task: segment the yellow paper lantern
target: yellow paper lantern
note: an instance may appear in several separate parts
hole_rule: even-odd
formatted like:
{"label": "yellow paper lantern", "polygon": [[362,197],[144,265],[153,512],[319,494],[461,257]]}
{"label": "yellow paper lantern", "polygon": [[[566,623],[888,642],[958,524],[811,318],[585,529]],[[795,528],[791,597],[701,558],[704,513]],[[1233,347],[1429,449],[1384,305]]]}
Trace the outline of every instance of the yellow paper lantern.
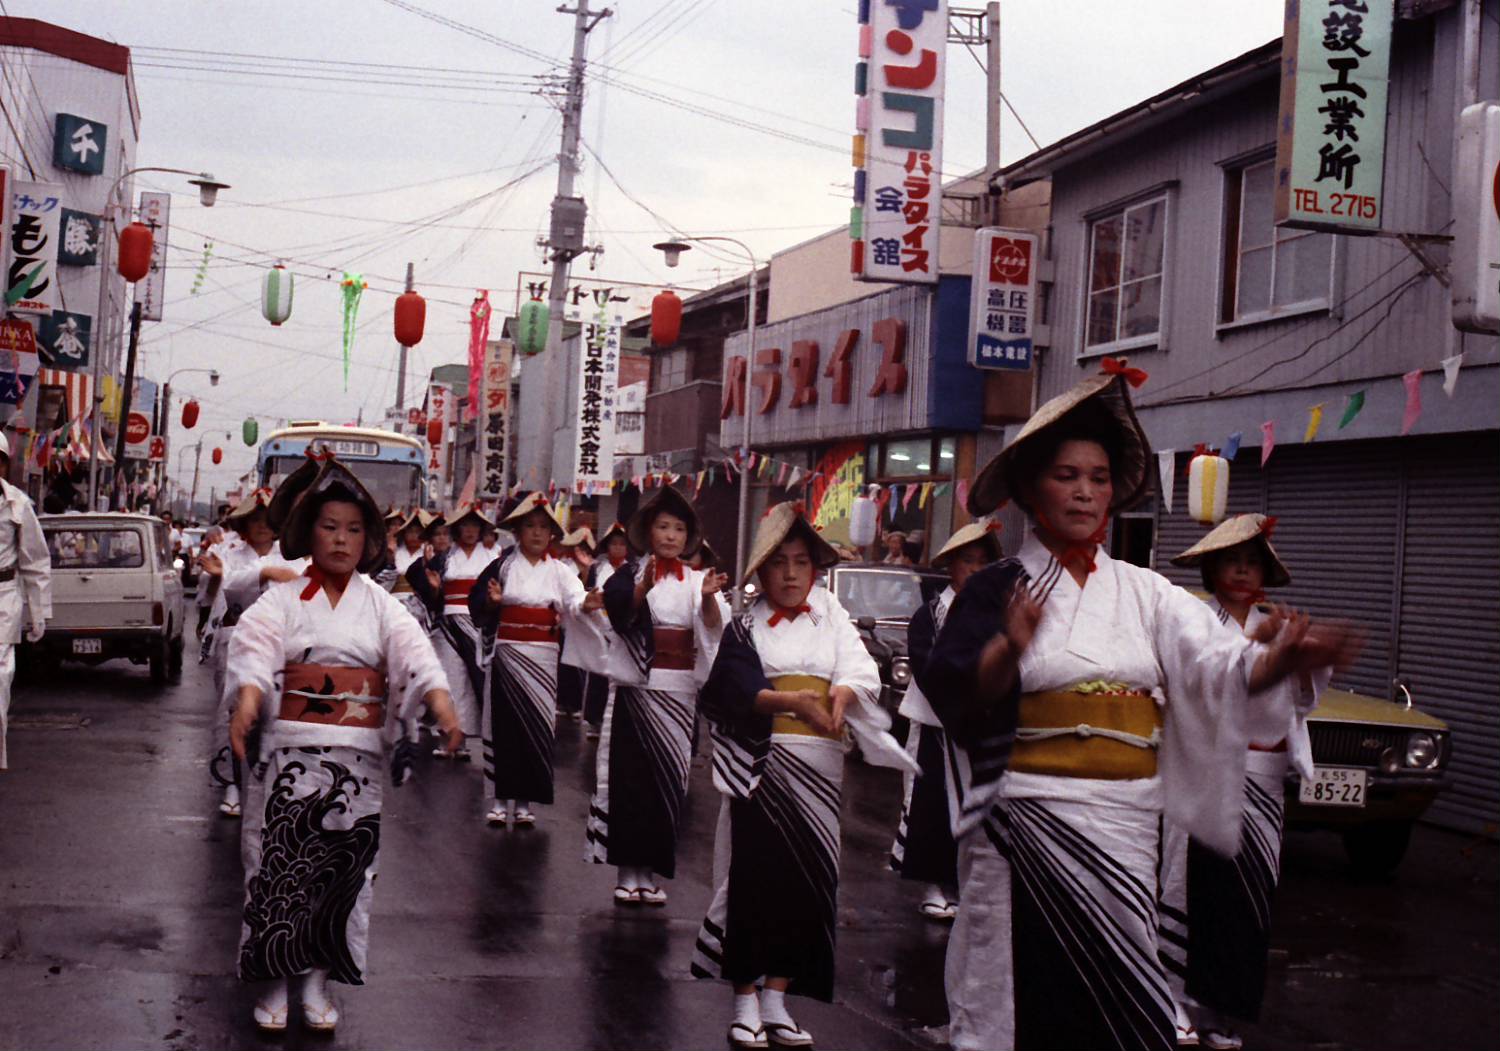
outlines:
{"label": "yellow paper lantern", "polygon": [[1202,452],[1192,458],[1189,467],[1188,509],[1190,517],[1203,524],[1218,524],[1226,515],[1230,467],[1227,458],[1208,452]]}

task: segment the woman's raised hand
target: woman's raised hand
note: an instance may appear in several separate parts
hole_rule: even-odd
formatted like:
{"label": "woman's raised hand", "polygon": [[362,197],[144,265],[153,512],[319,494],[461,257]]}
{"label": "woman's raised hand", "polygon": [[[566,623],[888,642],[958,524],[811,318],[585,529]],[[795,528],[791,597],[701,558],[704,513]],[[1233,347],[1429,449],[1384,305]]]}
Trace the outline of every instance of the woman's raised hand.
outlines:
{"label": "woman's raised hand", "polygon": [[602,592],[596,588],[587,592],[582,602],[581,609],[585,612],[593,612],[603,608],[604,602]]}
{"label": "woman's raised hand", "polygon": [[503,588],[497,578],[492,578],[487,582],[486,601],[492,607],[497,607],[501,605],[503,597]]}

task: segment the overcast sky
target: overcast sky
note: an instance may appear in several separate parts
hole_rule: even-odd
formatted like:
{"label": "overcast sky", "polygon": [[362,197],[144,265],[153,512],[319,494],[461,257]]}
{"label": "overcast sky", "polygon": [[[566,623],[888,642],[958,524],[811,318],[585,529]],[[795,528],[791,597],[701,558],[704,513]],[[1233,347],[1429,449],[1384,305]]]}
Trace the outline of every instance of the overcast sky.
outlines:
{"label": "overcast sky", "polygon": [[[324,0],[307,4],[5,0],[8,14],[39,18],[132,47],[142,114],[139,164],[210,170],[232,186],[210,212],[185,193],[174,200],[166,318],[143,335],[146,376],[190,365],[216,367],[225,379],[211,391],[204,376],[182,376],[178,387],[200,394],[208,429],[233,432],[224,465],[199,484],[223,487],[254,462],[238,437],[240,420],[253,413],[266,429],[280,418],[377,419],[394,402],[396,347],[391,334],[391,305],[409,260],[429,304],[426,334],[408,366],[407,404],[421,400],[421,383],[435,364],[464,360],[474,289],[489,288],[498,318],[512,310],[518,271],[544,269],[534,239],[544,231],[555,182],[560,117],[539,87],[563,69],[572,43],[572,17],[556,13],[557,0]],[[687,233],[732,233],[763,257],[847,222],[856,34],[854,0],[618,0],[589,38],[593,72],[585,102],[586,151],[579,188],[590,204],[590,241],[606,248],[592,277],[665,283],[668,274],[650,247],[670,224]],[[1074,0],[1005,3],[1002,13],[1002,90],[1043,145],[1280,35],[1280,0]],[[978,169],[984,158],[983,71],[957,45],[949,47],[944,170],[952,175]],[[263,269],[281,258],[298,274],[293,317],[277,330],[260,318],[258,296]],[[347,268],[368,279],[346,391],[341,373],[338,275]],[[698,250],[671,277],[701,287],[735,275],[743,264]],[[1002,158],[1009,163],[1035,147],[1008,112],[1002,124]],[[207,240],[215,246],[199,295],[189,294]],[[174,177],[147,177],[137,189],[186,190]]]}

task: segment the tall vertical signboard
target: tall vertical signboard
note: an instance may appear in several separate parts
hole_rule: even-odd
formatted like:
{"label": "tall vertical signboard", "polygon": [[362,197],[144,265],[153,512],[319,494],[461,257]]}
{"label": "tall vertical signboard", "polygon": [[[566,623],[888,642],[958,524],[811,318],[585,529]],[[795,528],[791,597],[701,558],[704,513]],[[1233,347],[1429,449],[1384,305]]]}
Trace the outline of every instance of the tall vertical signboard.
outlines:
{"label": "tall vertical signboard", "polygon": [[433,499],[440,503],[444,502],[448,494],[447,478],[448,466],[448,436],[451,411],[452,392],[446,386],[432,383],[429,387],[426,413],[427,421],[426,439],[428,447],[428,483]]}
{"label": "tall vertical signboard", "polygon": [[976,232],[971,291],[971,307],[968,358],[970,364],[983,369],[1027,370],[1032,367],[1039,247],[1037,235],[1022,231],[987,228]]}
{"label": "tall vertical signboard", "polygon": [[594,312],[585,322],[582,333],[578,379],[578,399],[575,414],[578,438],[573,485],[574,492],[586,495],[608,490],[613,478],[616,399],[623,318],[606,295],[598,298]]}
{"label": "tall vertical signboard", "polygon": [[152,258],[148,275],[135,284],[135,301],[142,305],[142,320],[159,321],[163,319],[162,309],[165,290],[166,260],[169,230],[170,193],[142,192],[140,196],[139,221],[151,228],[153,236]]}
{"label": "tall vertical signboard", "polygon": [[480,421],[482,467],[478,489],[481,496],[488,499],[501,500],[507,495],[508,485],[511,376],[515,345],[509,340],[488,341],[486,348],[482,386],[483,405]]}
{"label": "tall vertical signboard", "polygon": [[1283,45],[1276,162],[1275,220],[1278,225],[1347,233],[1371,232],[1381,228],[1384,152],[1394,0],[1287,0]]}
{"label": "tall vertical signboard", "polygon": [[942,187],[941,155],[948,10],[947,0],[859,0],[859,60],[856,67],[856,131],[853,142],[855,177],[850,233],[852,239],[851,272],[861,280],[930,283],[938,280],[938,248]]}
{"label": "tall vertical signboard", "polygon": [[1458,157],[1453,194],[1455,223],[1451,265],[1454,324],[1461,330],[1479,333],[1500,333],[1500,102],[1481,102],[1465,108],[1460,119]]}
{"label": "tall vertical signboard", "polygon": [[61,305],[58,295],[58,261],[63,188],[57,184],[15,181],[11,188],[10,224],[7,231],[9,260],[7,274],[5,304],[12,312],[50,314]]}

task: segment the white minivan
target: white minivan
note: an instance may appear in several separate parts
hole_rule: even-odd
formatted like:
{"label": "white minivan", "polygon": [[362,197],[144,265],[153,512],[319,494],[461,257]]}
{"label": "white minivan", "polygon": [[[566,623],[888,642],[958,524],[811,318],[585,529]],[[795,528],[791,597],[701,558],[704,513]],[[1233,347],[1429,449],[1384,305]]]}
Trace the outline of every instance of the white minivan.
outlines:
{"label": "white minivan", "polygon": [[52,616],[35,654],[46,664],[68,659],[94,665],[113,658],[125,658],[138,665],[148,665],[153,682],[162,683],[181,674],[184,642],[183,590],[179,573],[174,568],[168,529],[162,521],[151,516],[126,513],[93,513],[38,516],[52,557]]}

